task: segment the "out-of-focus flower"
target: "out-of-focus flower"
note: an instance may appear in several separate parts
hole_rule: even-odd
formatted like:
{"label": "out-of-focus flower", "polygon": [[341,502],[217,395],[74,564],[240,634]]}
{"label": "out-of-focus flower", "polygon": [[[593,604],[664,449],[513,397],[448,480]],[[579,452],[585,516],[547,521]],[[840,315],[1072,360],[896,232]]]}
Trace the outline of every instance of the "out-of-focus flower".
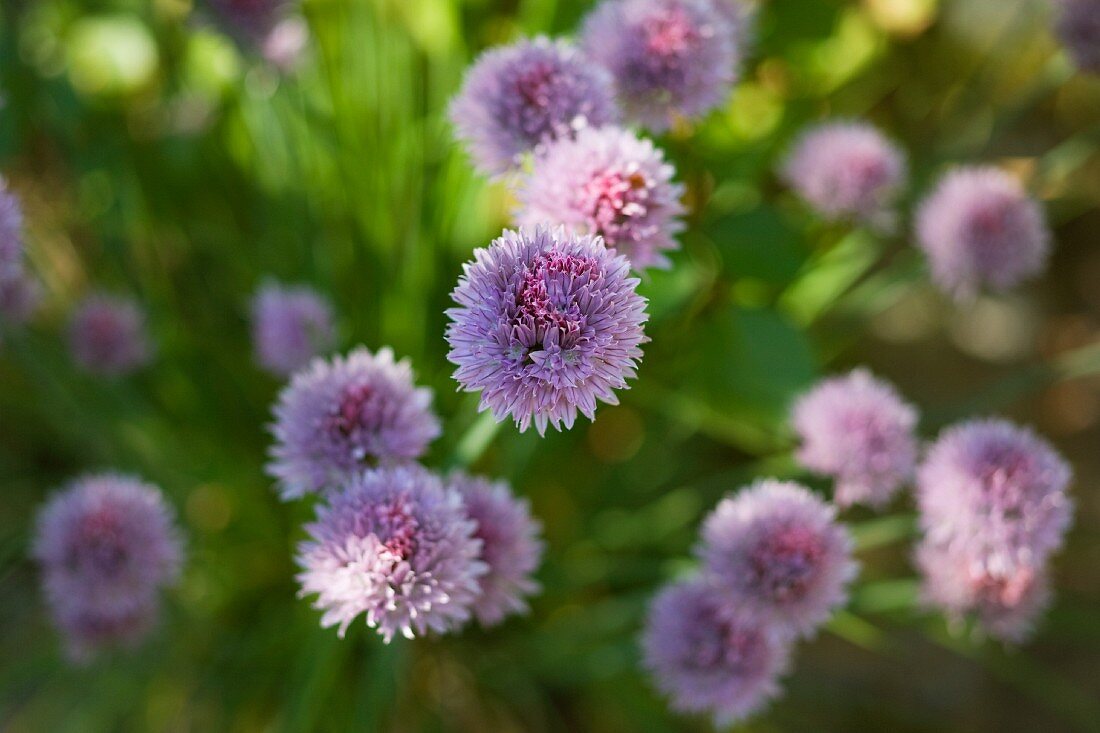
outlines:
{"label": "out-of-focus flower", "polygon": [[275,439],[267,471],[278,483],[278,490],[284,500],[339,487],[366,468],[382,463],[417,459],[440,432],[440,424],[431,409],[432,394],[429,388],[415,388],[410,361],[395,362],[392,349],[384,348],[374,354],[360,346],[345,357],[335,356],[330,360],[318,359],[293,377],[290,384],[282,390],[274,410],[275,422],[271,429]]}
{"label": "out-of-focus flower", "polygon": [[1051,236],[1041,208],[1011,175],[993,167],[967,167],[950,172],[942,178],[933,192],[920,205],[916,220],[917,243],[928,259],[933,279],[940,288],[958,298],[972,297],[983,286],[999,291],[1008,289],[1044,270],[1049,252]]}
{"label": "out-of-focus flower", "polygon": [[646,139],[640,139],[630,132],[610,126],[580,130],[574,139],[562,139],[553,144],[535,162],[518,193],[520,205],[517,218],[520,225],[532,226],[540,224],[563,225],[575,233],[601,235],[607,246],[626,256],[637,272],[649,267],[669,267],[669,262],[664,252],[678,247],[673,236],[684,227],[679,218],[685,211],[680,201],[684,187],[672,181],[675,168],[666,162],[661,151]]}
{"label": "out-of-focus flower", "polygon": [[836,521],[836,510],[796,483],[773,480],[762,480],[731,497],[722,500],[704,522],[699,553],[708,576],[733,608],[773,627],[782,634],[809,636],[847,601],[847,586],[857,573],[857,566],[852,557],[852,541],[846,529]]}
{"label": "out-of-focus flower", "polygon": [[84,371],[103,376],[119,376],[132,372],[148,363],[152,356],[152,349],[146,331],[145,314],[136,302],[128,298],[100,293],[89,296],[75,306],[68,325],[68,340],[73,359]]}
{"label": "out-of-focus flower", "polygon": [[294,7],[298,4],[290,0],[206,0],[223,29],[249,50],[260,53],[264,59],[285,72],[294,66],[308,42],[309,36],[308,26],[303,18],[295,14]]}
{"label": "out-of-focus flower", "polygon": [[805,131],[796,141],[781,168],[782,179],[824,218],[831,221],[853,220],[884,230],[893,229],[896,217],[893,207],[896,197],[905,184],[907,169],[904,153],[871,125],[861,122],[844,121],[819,124]]}
{"label": "out-of-focus flower", "polygon": [[483,478],[453,473],[445,484],[462,496],[467,514],[476,524],[474,536],[482,542],[479,558],[487,565],[487,573],[479,578],[480,591],[472,609],[481,624],[487,627],[498,623],[509,614],[527,611],[525,598],[538,590],[540,586],[530,577],[539,565],[543,549],[539,536],[540,526],[531,516],[528,502],[515,497],[504,481],[491,482]]}
{"label": "out-of-focus flower", "polygon": [[257,363],[275,375],[286,376],[307,365],[312,358],[330,349],[335,339],[331,306],[319,293],[307,287],[285,287],[275,283],[267,283],[261,287],[253,299],[252,308],[253,344]]}
{"label": "out-of-focus flower", "polygon": [[0,176],[0,282],[17,275],[21,275],[23,270],[23,219],[21,206],[17,197],[8,190],[4,179]]}
{"label": "out-of-focus flower", "polygon": [[1100,73],[1100,0],[1058,0],[1059,11],[1056,23],[1056,32],[1060,40],[1073,60],[1080,69],[1087,72]]}
{"label": "out-of-focus flower", "polygon": [[1041,567],[1052,552],[1060,547],[1072,519],[1073,505],[1067,491],[1072,471],[1052,447],[1030,431],[1003,420],[974,420],[946,429],[929,450],[917,473],[917,497],[921,523],[929,541],[965,555],[997,577],[1012,575],[1018,567]]}
{"label": "out-of-focus flower", "polygon": [[482,542],[475,537],[476,523],[467,516],[461,495],[445,488],[437,477],[414,464],[369,470],[356,476],[341,490],[330,493],[327,502],[317,508],[317,520],[306,527],[311,539],[300,544],[297,562],[303,570],[298,576],[302,596],[317,594],[314,606],[323,610],[322,627],[337,625],[340,637],[359,614],[365,614],[367,626],[378,630],[387,644],[398,631],[407,638],[449,631],[467,620],[479,592],[479,580],[488,568],[479,558]]}
{"label": "out-of-focus flower", "polygon": [[475,164],[484,174],[497,175],[516,169],[524,155],[555,139],[572,136],[581,128],[614,123],[618,117],[610,78],[601,68],[584,58],[576,49],[564,42],[539,37],[485,52],[468,71],[461,89],[451,104],[450,113],[458,137],[466,146]]}
{"label": "out-of-focus flower", "polygon": [[159,603],[159,591],[177,579],[183,554],[172,514],[158,489],[134,478],[110,474],[81,477],[50,499],[38,517],[33,553],[42,568],[44,592],[55,621],[66,638],[72,657],[84,661],[102,646],[136,641],[142,637],[154,621]]}
{"label": "out-of-focus flower", "polygon": [[533,423],[541,435],[548,425],[571,428],[578,411],[593,420],[598,399],[616,405],[615,389],[626,388],[628,378],[634,377],[644,340],[645,300],[635,292],[638,280],[630,276],[629,260],[606,249],[599,237],[567,234],[563,228],[539,227],[533,229],[507,230],[486,249],[476,250],[451,296],[459,306],[446,311],[452,322],[448,328],[449,360],[457,366],[454,377],[467,392],[481,390],[481,410],[490,409],[498,421],[510,415],[522,432]]}
{"label": "out-of-focus flower", "polygon": [[298,63],[309,42],[310,37],[308,23],[300,16],[291,16],[279,21],[263,40],[261,50],[265,59],[279,69],[285,72],[294,68]]}
{"label": "out-of-focus flower", "polygon": [[1009,643],[1021,643],[1030,636],[1038,619],[1049,603],[1051,594],[1045,566],[1018,565],[1007,571],[996,571],[954,545],[923,541],[916,550],[916,563],[923,577],[923,596],[926,603],[944,610],[952,621],[958,623],[971,616],[987,635]]}
{"label": "out-of-focus flower", "polygon": [[585,20],[581,34],[581,46],[588,56],[606,68],[614,79],[618,101],[626,117],[656,132],[664,131],[678,118],[698,118],[724,103],[738,74],[739,54],[737,34],[727,19],[708,0],[604,0]]}
{"label": "out-of-focus flower", "polygon": [[797,459],[813,472],[835,478],[834,500],[841,507],[861,502],[877,508],[885,505],[902,485],[912,477],[917,457],[917,440],[914,432],[918,418],[917,411],[902,399],[893,386],[874,377],[866,369],[858,369],[845,376],[824,380],[797,401],[793,411],[792,423],[801,441]]}
{"label": "out-of-focus flower", "polygon": [[659,690],[670,698],[671,705],[679,711],[712,715],[717,726],[727,726],[751,715],[780,693],[778,679],[785,672],[789,655],[789,644],[771,632],[765,620],[749,617],[732,610],[716,590],[699,579],[669,585],[652,601],[642,640],[644,662]]}

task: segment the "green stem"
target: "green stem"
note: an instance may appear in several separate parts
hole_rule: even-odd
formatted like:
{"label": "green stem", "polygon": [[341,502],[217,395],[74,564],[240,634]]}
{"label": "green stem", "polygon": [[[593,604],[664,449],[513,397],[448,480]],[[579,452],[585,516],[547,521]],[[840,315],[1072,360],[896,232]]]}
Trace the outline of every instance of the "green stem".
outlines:
{"label": "green stem", "polygon": [[479,460],[488,448],[499,431],[502,423],[496,420],[491,411],[487,410],[478,415],[460,439],[446,464],[448,470],[458,468],[467,469]]}

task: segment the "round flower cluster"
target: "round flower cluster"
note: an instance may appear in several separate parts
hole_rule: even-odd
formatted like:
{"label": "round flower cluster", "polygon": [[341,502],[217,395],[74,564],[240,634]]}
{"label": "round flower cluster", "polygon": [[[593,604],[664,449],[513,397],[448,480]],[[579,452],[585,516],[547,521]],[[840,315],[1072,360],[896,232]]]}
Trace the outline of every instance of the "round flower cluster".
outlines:
{"label": "round flower cluster", "polygon": [[634,270],[639,272],[648,267],[666,268],[671,264],[663,252],[677,248],[674,237],[683,227],[679,217],[685,212],[680,200],[684,188],[673,182],[674,169],[652,142],[615,127],[582,129],[574,138],[561,139],[551,146],[536,161],[517,192],[520,205],[516,218],[520,225],[532,227],[546,223],[562,224],[573,233],[600,235],[607,247],[628,258]]}
{"label": "round flower cluster", "polygon": [[1043,270],[1049,253],[1051,236],[1041,208],[1009,174],[992,167],[963,167],[945,175],[931,194],[920,204],[916,219],[916,240],[929,262],[932,278],[940,288],[958,298],[970,298],[984,286],[997,291],[1007,290]]}
{"label": "round flower cluster", "polygon": [[1100,0],[1058,0],[1059,11],[1055,29],[1059,38],[1074,62],[1081,70],[1094,73],[1100,73]]}
{"label": "round flower cluster", "polygon": [[458,136],[464,143],[478,168],[485,174],[498,175],[517,169],[525,155],[556,139],[572,137],[581,128],[614,123],[618,118],[609,77],[602,69],[588,62],[575,48],[563,42],[541,37],[485,52],[468,71],[461,90],[451,104],[450,115]]}
{"label": "round flower cluster", "polygon": [[892,230],[896,216],[892,204],[905,183],[907,168],[904,154],[875,128],[865,123],[844,121],[820,124],[804,132],[795,143],[781,168],[781,177],[826,220],[854,220],[882,230]]}
{"label": "round flower cluster", "polygon": [[1047,566],[1050,556],[1060,548],[1072,519],[1073,504],[1066,491],[1072,475],[1069,467],[1051,446],[1030,431],[1003,420],[975,420],[946,429],[929,450],[917,473],[917,497],[921,525],[925,533],[915,559],[924,575],[926,598],[958,619],[971,613],[989,634],[1010,642],[1025,639],[1048,597]]}
{"label": "round flower cluster", "polygon": [[785,670],[795,640],[813,635],[847,599],[847,587],[857,573],[849,533],[836,521],[836,511],[797,483],[762,480],[721,501],[703,523],[698,554],[703,566],[699,577],[667,587],[652,602],[642,642],[645,663],[660,690],[669,696],[676,710],[710,713],[718,726],[729,725],[757,711],[779,692],[778,679]]}
{"label": "round flower cluster", "polygon": [[916,409],[904,401],[892,385],[874,377],[864,369],[858,369],[845,376],[824,380],[797,401],[792,412],[792,424],[801,442],[797,456],[802,465],[814,472],[835,478],[834,501],[842,507],[861,502],[877,508],[883,507],[912,476],[917,458],[917,441],[915,432],[918,416]]}
{"label": "round flower cluster", "polygon": [[146,332],[145,315],[137,303],[127,298],[104,294],[93,294],[78,303],[70,317],[68,332],[70,351],[76,364],[89,373],[111,377],[128,374],[147,364],[152,359],[152,349]]}
{"label": "round flower cluster", "polygon": [[282,391],[274,408],[275,421],[271,429],[276,441],[270,450],[269,474],[278,481],[278,491],[284,500],[341,487],[370,466],[418,459],[440,432],[440,423],[431,409],[432,394],[428,388],[415,388],[410,361],[395,361],[393,351],[387,347],[374,354],[361,346],[344,357],[338,355],[328,360],[318,358],[295,375]]}
{"label": "round flower cluster", "polygon": [[635,292],[638,280],[630,276],[627,258],[609,251],[598,236],[580,236],[540,226],[534,229],[506,230],[489,248],[476,250],[452,296],[457,305],[446,312],[452,322],[447,329],[448,359],[457,366],[454,377],[466,391],[481,391],[481,410],[490,410],[499,422],[510,415],[522,432],[533,423],[541,436],[549,425],[571,428],[579,411],[592,420],[599,400],[616,405],[614,390],[627,387],[626,379],[633,378],[644,340],[645,300]]}
{"label": "round flower cluster", "polygon": [[294,65],[308,41],[308,28],[303,18],[293,13],[292,7],[295,3],[290,0],[206,0],[209,6],[224,29],[245,47],[259,51],[266,60],[281,69],[288,69]]}
{"label": "round flower cluster", "polygon": [[178,578],[182,552],[171,511],[157,488],[130,477],[106,474],[81,477],[51,498],[39,515],[33,553],[42,568],[44,593],[56,625],[63,634],[72,659],[85,662],[103,647],[136,644],[153,625],[158,615],[160,590]]}
{"label": "round flower cluster", "polygon": [[605,0],[584,21],[581,33],[581,46],[591,59],[608,70],[613,78],[617,98],[627,118],[655,132],[663,132],[679,119],[699,117],[718,107],[729,95],[737,77],[740,52],[738,46],[739,34],[730,17],[709,0]]}
{"label": "round flower cluster", "polygon": [[321,623],[323,627],[337,626],[341,638],[353,620],[362,613],[369,627],[377,630],[387,644],[397,632],[408,638],[455,630],[475,614],[484,626],[495,624],[510,613],[525,610],[524,597],[538,589],[529,576],[538,563],[542,548],[526,506],[512,496],[506,485],[458,475],[445,482],[419,465],[411,464],[361,471],[317,508],[317,521],[305,527],[311,538],[299,545],[301,595],[316,595],[315,606],[323,611]]}
{"label": "round flower cluster", "polygon": [[37,283],[26,270],[24,259],[23,224],[22,210],[18,199],[7,189],[5,181],[0,177],[0,336],[7,327],[17,327],[23,325],[30,317],[38,301],[39,292]]}
{"label": "round flower cluster", "polygon": [[252,321],[253,343],[256,361],[265,369],[278,376],[287,376],[308,364],[313,357],[331,348],[335,339],[331,306],[321,295],[307,287],[285,287],[275,283],[266,283],[255,295],[252,304]]}

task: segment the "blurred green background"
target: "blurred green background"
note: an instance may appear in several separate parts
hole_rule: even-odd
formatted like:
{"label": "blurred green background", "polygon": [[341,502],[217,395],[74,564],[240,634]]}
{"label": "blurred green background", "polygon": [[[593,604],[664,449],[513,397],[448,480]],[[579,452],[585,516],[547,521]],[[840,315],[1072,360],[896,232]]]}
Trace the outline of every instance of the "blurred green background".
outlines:
{"label": "blurred green background", "polygon": [[[298,68],[283,75],[236,45],[185,0],[4,0],[0,6],[0,169],[25,204],[29,258],[47,293],[43,309],[30,329],[0,345],[0,727],[13,731],[705,731],[706,722],[671,715],[637,668],[636,638],[647,601],[660,583],[688,571],[699,518],[726,492],[767,473],[799,477],[783,419],[791,398],[820,375],[863,363],[894,382],[924,410],[924,435],[964,416],[1000,412],[1037,426],[1076,466],[1077,524],[1056,566],[1057,602],[1032,643],[1015,651],[948,633],[944,620],[914,608],[911,501],[901,498],[887,518],[849,511],[865,569],[850,610],[799,651],[783,699],[744,729],[751,731],[1100,731],[1100,340],[1100,79],[1075,74],[1050,34],[1046,0],[773,0],[764,3],[743,80],[725,110],[660,141],[689,188],[690,225],[672,271],[652,274],[642,285],[653,317],[640,377],[618,407],[600,407],[597,421],[544,439],[503,426],[494,437],[476,419],[476,399],[456,392],[445,357],[443,312],[463,261],[508,224],[508,192],[477,177],[452,138],[443,111],[470,59],[485,47],[537,32],[569,34],[591,4],[576,0],[305,0],[311,41]],[[342,642],[294,592],[292,555],[310,506],[279,503],[262,471],[270,404],[280,386],[251,362],[247,299],[266,275],[314,285],[332,297],[341,321],[341,347],[390,345],[413,360],[420,382],[432,386],[446,430],[425,462],[436,467],[473,458],[473,470],[509,479],[544,523],[548,549],[532,614],[485,632],[385,646],[359,622]],[[774,163],[799,127],[828,115],[866,116],[902,143],[911,155],[915,197],[952,161],[990,161],[1012,168],[1044,199],[1059,240],[1048,275],[1016,293],[956,307],[934,292],[905,235],[889,240],[818,223],[775,181]],[[106,468],[138,473],[163,487],[186,529],[189,563],[157,633],[140,649],[79,670],[66,666],[38,593],[27,547],[36,507],[52,489],[79,472]],[[155,364],[129,380],[99,381],[75,371],[60,336],[69,306],[93,287],[133,294],[148,307],[158,350]]]}

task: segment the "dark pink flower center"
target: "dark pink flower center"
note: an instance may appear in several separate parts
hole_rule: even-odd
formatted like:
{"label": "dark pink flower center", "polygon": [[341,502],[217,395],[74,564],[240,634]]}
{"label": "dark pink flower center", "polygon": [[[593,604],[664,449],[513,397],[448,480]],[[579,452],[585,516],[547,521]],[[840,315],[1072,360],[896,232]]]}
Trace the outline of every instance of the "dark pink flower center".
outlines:
{"label": "dark pink flower center", "polygon": [[393,500],[377,504],[373,508],[373,517],[377,535],[382,541],[384,546],[402,560],[407,559],[415,553],[418,545],[417,536],[419,525],[412,512],[412,503],[404,496],[400,496]]}
{"label": "dark pink flower center", "polygon": [[604,237],[608,246],[613,246],[621,241],[630,220],[645,215],[648,190],[646,179],[639,171],[626,175],[618,171],[613,171],[596,176],[584,186],[581,192],[582,207],[588,213],[590,229]]}
{"label": "dark pink flower center", "polygon": [[515,91],[527,106],[545,108],[550,106],[552,99],[552,93],[555,79],[557,74],[554,66],[545,62],[536,62],[522,72],[515,80]]}
{"label": "dark pink flower center", "polygon": [[68,552],[67,563],[72,570],[85,567],[105,576],[115,575],[125,563],[128,555],[122,536],[117,515],[113,512],[103,509],[86,516],[82,519]]}
{"label": "dark pink flower center", "polygon": [[980,597],[1007,608],[1013,608],[1019,605],[1033,588],[1036,580],[1036,575],[1032,569],[1024,567],[1009,577],[995,577],[985,573],[979,573],[971,579],[971,585]]}
{"label": "dark pink flower center", "polygon": [[574,347],[586,324],[585,317],[576,301],[575,288],[578,279],[587,279],[599,271],[599,264],[594,258],[582,257],[555,252],[538,254],[527,268],[517,293],[517,319],[520,324],[534,327],[535,336],[532,342],[522,345],[532,350],[540,349],[549,331],[556,331],[557,343],[564,350]]}
{"label": "dark pink flower center", "polygon": [[760,652],[762,639],[759,634],[735,625],[717,617],[716,611],[710,611],[715,617],[701,620],[692,635],[694,643],[691,645],[688,662],[692,668],[705,671],[720,669],[725,671],[740,670],[750,665]]}
{"label": "dark pink flower center", "polygon": [[820,536],[811,528],[796,524],[781,528],[769,534],[760,541],[750,555],[749,561],[759,588],[776,601],[797,600],[804,596],[819,571],[825,552]]}
{"label": "dark pink flower center", "polygon": [[700,37],[700,33],[686,12],[681,8],[672,8],[663,13],[647,18],[643,24],[644,42],[649,53],[668,59],[673,59],[687,53]]}

